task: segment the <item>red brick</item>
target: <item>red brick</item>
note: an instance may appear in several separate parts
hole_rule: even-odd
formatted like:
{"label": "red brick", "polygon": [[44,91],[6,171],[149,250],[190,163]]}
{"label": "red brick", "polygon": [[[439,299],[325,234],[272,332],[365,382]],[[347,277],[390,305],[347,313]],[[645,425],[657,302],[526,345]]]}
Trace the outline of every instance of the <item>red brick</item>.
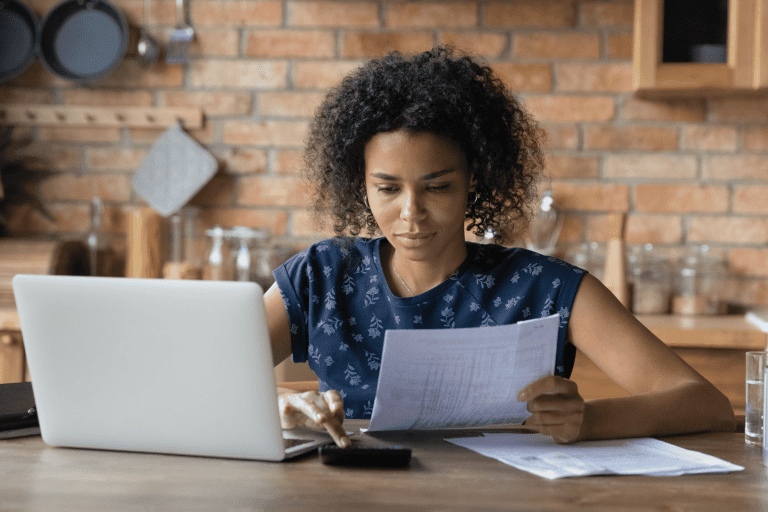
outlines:
{"label": "red brick", "polygon": [[545,132],[545,137],[542,143],[545,150],[553,150],[578,149],[579,145],[579,133],[577,128],[571,124],[559,124],[545,123],[540,126]]}
{"label": "red brick", "polygon": [[486,58],[499,57],[505,52],[507,45],[508,38],[504,34],[480,32],[451,32],[450,31],[442,33],[442,40],[444,44],[453,46],[469,54],[482,56]]}
{"label": "red brick", "polygon": [[559,245],[564,243],[584,241],[585,237],[586,229],[586,224],[583,217],[577,217],[573,215],[566,214],[563,223],[558,241]]}
{"label": "red brick", "polygon": [[38,188],[38,195],[40,199],[45,201],[58,200],[91,200],[94,196],[98,196],[107,201],[128,201],[131,196],[132,184],[130,176],[123,174],[116,175],[104,174],[88,174],[84,175],[60,174],[48,178],[41,183]]}
{"label": "red brick", "polygon": [[272,234],[278,236],[285,234],[286,230],[288,215],[286,211],[274,209],[228,208],[201,209],[199,219],[202,226],[207,229],[217,225],[223,227],[243,226],[255,228],[262,227],[269,228]]}
{"label": "red brick", "polygon": [[253,57],[273,58],[290,57],[298,57],[321,58],[333,57],[335,52],[335,35],[330,31],[270,30],[264,31],[254,31],[249,34],[247,40],[246,55]]}
{"label": "red brick", "polygon": [[632,90],[632,66],[630,62],[613,64],[557,64],[554,69],[558,91],[615,92],[627,92]]}
{"label": "red brick", "polygon": [[227,173],[238,174],[248,174],[252,173],[263,174],[267,172],[267,154],[265,150],[260,150],[235,147],[230,150],[223,158],[224,169]]}
{"label": "red brick", "polygon": [[706,104],[704,100],[698,99],[658,100],[650,100],[640,99],[636,97],[629,97],[625,101],[621,110],[621,117],[626,119],[635,120],[660,121],[693,122],[704,122],[706,119]]}
{"label": "red brick", "polygon": [[553,195],[555,204],[560,208],[566,210],[595,211],[628,211],[629,205],[629,190],[627,186],[621,185],[586,184],[561,183],[553,183]]}
{"label": "red brick", "polygon": [[303,166],[303,151],[295,150],[282,150],[274,152],[273,171],[278,174],[296,174],[300,172]]}
{"label": "red brick", "polygon": [[705,178],[710,179],[724,180],[733,179],[743,179],[768,180],[768,156],[762,155],[729,155],[725,156],[704,156],[702,160],[703,173]]}
{"label": "red brick", "polygon": [[535,1],[524,0],[512,2],[493,2],[486,5],[484,21],[487,26],[496,27],[575,27],[577,22],[576,7],[574,0],[557,0]]}
{"label": "red brick", "polygon": [[289,91],[291,92],[260,93],[258,96],[258,110],[261,115],[273,116],[302,117],[309,117],[313,116],[315,110],[326,95],[323,93]]}
{"label": "red brick", "polygon": [[385,20],[385,26],[391,28],[403,28],[424,27],[447,28],[464,27],[469,28],[477,26],[477,5],[473,2],[462,2],[442,2],[392,3],[388,2],[384,4]]}
{"label": "red brick", "polygon": [[709,102],[710,121],[719,122],[731,122],[735,123],[754,122],[764,122],[768,115],[768,100],[763,98],[757,99],[729,98],[714,98]]}
{"label": "red brick", "polygon": [[394,50],[407,54],[421,52],[431,49],[435,43],[433,34],[425,32],[345,32],[342,37],[342,55],[346,58],[373,58],[382,56]]}
{"label": "red brick", "polygon": [[253,177],[243,177],[238,181],[237,192],[237,204],[240,205],[305,206],[309,197],[308,186],[302,179],[288,176],[255,176]]}
{"label": "red brick", "polygon": [[15,87],[0,87],[0,104],[8,103],[25,104],[49,104],[54,103],[54,97],[51,91],[44,90],[40,90]]}
{"label": "red brick", "polygon": [[78,106],[119,107],[125,106],[130,107],[149,107],[153,105],[152,93],[147,90],[101,90],[87,88],[89,89],[72,89],[63,91],[63,96],[64,104]]}
{"label": "red brick", "polygon": [[735,152],[737,145],[737,133],[735,128],[730,126],[714,126],[710,125],[702,126],[695,125],[693,126],[683,126],[683,147],[686,149],[702,151],[722,151]]}
{"label": "red brick", "polygon": [[342,3],[327,1],[288,1],[287,6],[289,26],[342,27],[379,27],[378,6],[375,2],[346,2]]}
{"label": "red brick", "polygon": [[762,218],[744,217],[713,217],[694,217],[689,219],[688,236],[688,242],[712,242],[755,245],[768,243],[768,220]]}
{"label": "red brick", "polygon": [[118,142],[121,138],[121,130],[117,127],[80,127],[64,126],[60,127],[56,126],[40,126],[38,129],[38,141],[59,141],[82,142]]}
{"label": "red brick", "polygon": [[746,186],[734,186],[733,211],[737,213],[751,213],[768,215],[768,186],[760,186],[754,185]]}
{"label": "red brick", "polygon": [[662,154],[632,155],[609,154],[604,157],[604,177],[611,178],[645,178],[668,179],[681,179],[686,178],[691,179],[696,177],[696,157],[685,155],[666,155]]}
{"label": "red brick", "polygon": [[99,82],[99,86],[110,87],[115,87],[127,89],[152,88],[159,87],[182,87],[184,71],[182,66],[168,66],[160,62],[154,67],[149,69],[145,69],[135,60],[123,60],[111,74]]}
{"label": "red brick", "polygon": [[45,142],[35,142],[19,152],[19,157],[30,157],[31,159],[28,163],[29,168],[33,170],[58,171],[80,169],[82,165],[83,153],[83,149],[79,147],[60,146]]}
{"label": "red brick", "polygon": [[211,178],[190,200],[190,204],[197,206],[232,206],[234,201],[235,180],[232,175],[218,173]]}
{"label": "red brick", "polygon": [[211,116],[243,115],[252,113],[252,103],[251,94],[247,92],[199,92],[173,91],[166,92],[160,91],[158,94],[159,103],[169,107],[180,107],[201,108],[206,117]]}
{"label": "red brick", "polygon": [[5,226],[10,236],[25,236],[43,233],[81,232],[87,230],[90,223],[90,214],[87,206],[70,203],[49,203],[45,205],[47,212],[53,217],[53,221],[34,208],[31,204],[26,203],[12,206],[6,212],[6,219]]}
{"label": "red brick", "polygon": [[568,122],[608,121],[613,119],[615,115],[614,98],[609,96],[591,96],[571,95],[567,96],[549,95],[527,96],[525,103],[536,119],[541,121]]}
{"label": "red brick", "polygon": [[310,61],[306,62],[297,62],[293,64],[293,81],[295,86],[300,89],[326,89],[337,85],[343,78],[362,64],[362,62],[338,61]]}
{"label": "red brick", "polygon": [[600,125],[585,126],[584,133],[584,149],[631,150],[629,149],[659,151],[679,149],[679,139],[677,130],[673,128],[632,126],[628,127],[617,127]]}
{"label": "red brick", "polygon": [[[191,21],[194,25],[210,25],[276,27],[282,23],[283,10],[282,1],[258,1],[236,0],[227,1],[209,0],[198,0],[190,3]],[[165,16],[163,22],[168,23],[170,22]],[[171,23],[175,23],[175,19]]]}
{"label": "red brick", "polygon": [[224,142],[231,144],[288,146],[302,147],[308,126],[308,122],[272,121],[263,122],[259,124],[247,121],[229,121],[224,124]]}
{"label": "red brick", "polygon": [[680,243],[682,239],[682,218],[674,216],[638,215],[634,214],[627,218],[625,237],[628,244],[636,245],[649,243],[656,244],[665,244]]}
{"label": "red brick", "polygon": [[492,64],[493,69],[509,89],[515,92],[547,92],[552,90],[552,72],[551,65],[547,64],[526,64],[503,62]]}
{"label": "red brick", "polygon": [[762,249],[739,248],[730,251],[729,258],[729,270],[737,274],[768,277],[768,250]]}
{"label": "red brick", "polygon": [[720,212],[727,211],[729,206],[729,192],[727,187],[722,186],[689,185],[683,184],[671,184],[667,185],[636,185],[635,208],[640,211],[661,213],[676,212]]}
{"label": "red brick", "polygon": [[102,170],[107,169],[133,170],[141,164],[146,155],[146,151],[137,149],[94,148],[88,148],[86,152],[86,161],[89,168]]}
{"label": "red brick", "polygon": [[293,236],[302,237],[327,238],[335,236],[332,226],[329,222],[324,222],[315,215],[313,211],[301,210],[294,210],[292,214],[292,226],[291,233]]}
{"label": "red brick", "polygon": [[[129,132],[132,141],[137,142],[151,144],[155,142],[168,128],[131,128]],[[214,141],[215,131],[215,125],[211,122],[206,122],[202,129],[185,130],[188,135],[201,144],[209,144]]]}
{"label": "red brick", "polygon": [[583,179],[595,179],[599,178],[599,159],[596,157],[585,157],[557,155],[548,155],[546,158],[545,171],[547,175],[556,180]]}
{"label": "red brick", "polygon": [[203,60],[192,62],[189,72],[189,77],[192,87],[215,87],[253,89],[285,87],[287,79],[287,63],[278,61],[228,60]]}
{"label": "red brick", "polygon": [[608,35],[607,48],[607,57],[614,59],[632,59],[633,53],[633,34],[631,33],[612,33]]}
{"label": "red brick", "polygon": [[191,55],[198,56],[219,56],[234,57],[238,55],[239,35],[237,30],[229,29],[199,27],[195,29],[195,35],[193,43],[190,49]]}
{"label": "red brick", "polygon": [[758,151],[763,152],[768,151],[768,128],[764,127],[750,127],[744,129],[743,144],[744,150],[751,151]]}
{"label": "red brick", "polygon": [[599,1],[582,2],[580,5],[580,20],[582,26],[587,27],[631,26],[633,22],[634,1],[609,1],[597,0]]}
{"label": "red brick", "polygon": [[513,35],[513,54],[518,57],[531,58],[564,58],[595,59],[600,57],[600,40],[599,35],[579,32],[553,32],[531,32]]}

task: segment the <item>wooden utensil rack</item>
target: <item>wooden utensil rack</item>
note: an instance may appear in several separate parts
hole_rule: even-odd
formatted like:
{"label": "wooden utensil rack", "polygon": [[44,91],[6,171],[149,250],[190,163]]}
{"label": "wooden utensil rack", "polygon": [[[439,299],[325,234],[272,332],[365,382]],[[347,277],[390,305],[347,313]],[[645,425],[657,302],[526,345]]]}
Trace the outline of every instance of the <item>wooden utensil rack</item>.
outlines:
{"label": "wooden utensil rack", "polygon": [[47,125],[81,127],[121,127],[126,126],[144,128],[163,128],[171,126],[179,121],[185,129],[198,129],[203,127],[203,114],[200,108],[154,107],[104,107],[16,104],[0,105],[0,124],[11,125]]}

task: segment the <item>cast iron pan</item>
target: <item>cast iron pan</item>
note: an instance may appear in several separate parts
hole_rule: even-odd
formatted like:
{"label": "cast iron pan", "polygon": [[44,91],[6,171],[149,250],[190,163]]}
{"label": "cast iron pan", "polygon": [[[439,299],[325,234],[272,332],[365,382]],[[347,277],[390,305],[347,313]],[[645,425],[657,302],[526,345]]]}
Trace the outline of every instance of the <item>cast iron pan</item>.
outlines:
{"label": "cast iron pan", "polygon": [[23,72],[34,60],[39,26],[37,17],[26,5],[17,0],[0,0],[0,83],[9,80]]}
{"label": "cast iron pan", "polygon": [[79,82],[89,82],[107,76],[126,54],[129,34],[128,23],[122,12],[106,0],[66,0],[52,9],[45,17],[42,23],[39,42],[39,53],[45,65],[54,73],[66,79]]}

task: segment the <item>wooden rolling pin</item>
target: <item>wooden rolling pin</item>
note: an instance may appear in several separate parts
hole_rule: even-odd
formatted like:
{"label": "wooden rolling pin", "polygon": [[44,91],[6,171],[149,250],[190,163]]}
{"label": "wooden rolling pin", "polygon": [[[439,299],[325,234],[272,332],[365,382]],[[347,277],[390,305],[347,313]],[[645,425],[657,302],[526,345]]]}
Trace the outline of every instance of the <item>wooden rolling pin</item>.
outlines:
{"label": "wooden rolling pin", "polygon": [[126,268],[126,277],[141,278],[162,278],[164,243],[164,218],[150,207],[138,207],[131,209],[128,213],[129,218],[128,225],[128,242]]}
{"label": "wooden rolling pin", "polygon": [[603,282],[607,288],[611,290],[614,294],[625,307],[629,308],[630,297],[626,275],[625,232],[625,214],[621,212],[610,213],[608,218],[609,238],[607,245]]}

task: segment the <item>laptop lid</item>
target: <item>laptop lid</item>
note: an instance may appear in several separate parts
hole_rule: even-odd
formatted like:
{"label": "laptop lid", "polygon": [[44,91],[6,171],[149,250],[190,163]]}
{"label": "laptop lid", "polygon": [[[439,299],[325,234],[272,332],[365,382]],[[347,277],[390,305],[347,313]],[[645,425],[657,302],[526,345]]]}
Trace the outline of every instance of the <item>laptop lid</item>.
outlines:
{"label": "laptop lid", "polygon": [[58,276],[18,275],[12,280],[43,440],[49,445],[269,460],[284,460],[285,454],[277,404],[277,394],[262,290],[256,283]]}

